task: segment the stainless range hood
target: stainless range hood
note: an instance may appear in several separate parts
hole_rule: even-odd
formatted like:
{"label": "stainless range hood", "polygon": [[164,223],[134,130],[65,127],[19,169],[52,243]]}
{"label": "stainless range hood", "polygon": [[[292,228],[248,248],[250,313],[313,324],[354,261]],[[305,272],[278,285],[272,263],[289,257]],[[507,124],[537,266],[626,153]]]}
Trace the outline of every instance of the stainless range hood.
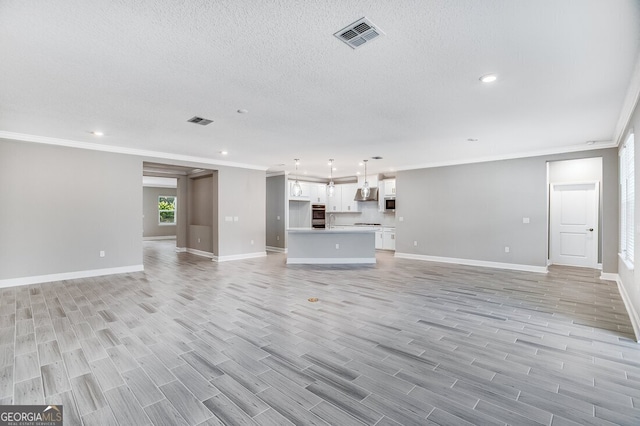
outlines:
{"label": "stainless range hood", "polygon": [[371,187],[370,189],[370,193],[368,197],[363,197],[362,194],[361,188],[358,188],[354,198],[354,201],[378,201],[378,187]]}

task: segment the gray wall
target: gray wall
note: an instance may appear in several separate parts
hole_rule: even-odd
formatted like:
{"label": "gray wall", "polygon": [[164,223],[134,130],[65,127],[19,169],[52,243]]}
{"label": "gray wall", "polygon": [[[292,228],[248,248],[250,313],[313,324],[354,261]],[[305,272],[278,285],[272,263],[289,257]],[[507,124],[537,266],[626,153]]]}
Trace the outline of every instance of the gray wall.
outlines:
{"label": "gray wall", "polygon": [[266,246],[285,249],[285,215],[286,195],[287,187],[286,176],[280,175],[266,178]]}
{"label": "gray wall", "polygon": [[194,249],[209,253],[214,253],[213,237],[213,178],[210,174],[209,176],[194,177],[189,179],[188,190],[188,248]]}
{"label": "gray wall", "polygon": [[[0,194],[4,207],[0,224],[0,280],[14,278],[142,265],[142,160],[132,156],[0,139]],[[103,259],[98,255],[102,249],[107,254]]]}
{"label": "gray wall", "polygon": [[[617,268],[618,210],[617,169],[617,150],[608,149],[535,157],[397,172],[396,252],[401,253],[545,267],[547,263],[547,162],[580,158],[603,157],[603,181],[602,196],[605,209],[603,216],[602,260],[604,272],[615,272]],[[522,224],[522,217],[530,217],[530,224]],[[504,246],[510,246],[510,253],[505,253]]]}
{"label": "gray wall", "polygon": [[[218,172],[218,228],[219,248],[217,256],[230,256],[254,253],[265,253],[265,242],[266,176],[264,171],[225,167],[219,167]],[[231,221],[226,220],[231,217]]]}
{"label": "gray wall", "polygon": [[[177,192],[176,188],[143,187],[143,237],[153,237],[176,236],[176,225],[159,225],[158,220],[158,196],[176,196]],[[178,209],[177,216],[183,213]]]}

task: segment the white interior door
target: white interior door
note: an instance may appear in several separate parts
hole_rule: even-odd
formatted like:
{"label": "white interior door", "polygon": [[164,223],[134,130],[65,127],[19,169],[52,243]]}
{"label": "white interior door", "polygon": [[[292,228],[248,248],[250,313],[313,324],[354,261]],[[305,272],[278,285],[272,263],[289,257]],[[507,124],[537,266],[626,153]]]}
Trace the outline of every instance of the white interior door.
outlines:
{"label": "white interior door", "polygon": [[551,263],[556,264],[597,268],[599,182],[592,183],[568,184],[551,184],[550,215],[550,257]]}

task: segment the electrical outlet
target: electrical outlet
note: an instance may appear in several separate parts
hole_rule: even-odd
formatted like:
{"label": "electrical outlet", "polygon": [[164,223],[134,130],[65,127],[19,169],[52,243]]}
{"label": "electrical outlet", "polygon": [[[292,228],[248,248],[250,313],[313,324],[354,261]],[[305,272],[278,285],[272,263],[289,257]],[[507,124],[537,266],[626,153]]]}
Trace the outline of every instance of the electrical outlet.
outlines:
{"label": "electrical outlet", "polygon": [[279,235],[276,237],[277,241],[281,240],[280,239],[280,236]]}
{"label": "electrical outlet", "polygon": [[277,216],[277,220],[280,221],[281,220],[280,216]]}
{"label": "electrical outlet", "polygon": [[530,218],[528,217],[523,217],[522,222],[524,224],[529,224],[530,222]]}
{"label": "electrical outlet", "polygon": [[417,246],[418,244],[417,240],[416,242],[415,240],[413,243],[414,246]]}
{"label": "electrical outlet", "polygon": [[105,251],[101,251],[100,250],[99,255],[101,258],[105,257],[106,253],[105,255]]}
{"label": "electrical outlet", "polygon": [[339,244],[335,244],[335,248],[338,249],[339,249]]}
{"label": "electrical outlet", "polygon": [[254,240],[251,240],[250,243],[252,245],[254,245]]}
{"label": "electrical outlet", "polygon": [[505,247],[504,249],[505,253],[509,253],[510,251],[510,247],[506,246]]}
{"label": "electrical outlet", "polygon": [[201,242],[201,238],[198,238],[197,241],[199,244]]}

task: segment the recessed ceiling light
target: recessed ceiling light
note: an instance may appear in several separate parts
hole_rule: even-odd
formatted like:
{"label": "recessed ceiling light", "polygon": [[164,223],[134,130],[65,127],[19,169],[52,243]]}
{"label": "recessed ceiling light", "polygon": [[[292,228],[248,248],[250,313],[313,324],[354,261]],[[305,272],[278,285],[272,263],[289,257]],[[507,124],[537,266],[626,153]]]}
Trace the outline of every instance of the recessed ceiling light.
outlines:
{"label": "recessed ceiling light", "polygon": [[99,131],[95,131],[91,132],[93,135],[98,136],[103,136],[104,134],[103,132]]}
{"label": "recessed ceiling light", "polygon": [[356,174],[359,175],[362,173],[359,171],[357,171]]}
{"label": "recessed ceiling light", "polygon": [[248,112],[248,110],[246,109],[238,109],[237,112],[241,114],[244,114]]}
{"label": "recessed ceiling light", "polygon": [[229,153],[226,151],[220,151],[220,154],[222,155],[226,155]]}
{"label": "recessed ceiling light", "polygon": [[363,162],[358,162],[360,163],[357,165],[362,166],[365,164]]}
{"label": "recessed ceiling light", "polygon": [[480,76],[480,81],[484,83],[489,83],[494,82],[497,80],[497,76],[494,74],[488,74],[481,77]]}

